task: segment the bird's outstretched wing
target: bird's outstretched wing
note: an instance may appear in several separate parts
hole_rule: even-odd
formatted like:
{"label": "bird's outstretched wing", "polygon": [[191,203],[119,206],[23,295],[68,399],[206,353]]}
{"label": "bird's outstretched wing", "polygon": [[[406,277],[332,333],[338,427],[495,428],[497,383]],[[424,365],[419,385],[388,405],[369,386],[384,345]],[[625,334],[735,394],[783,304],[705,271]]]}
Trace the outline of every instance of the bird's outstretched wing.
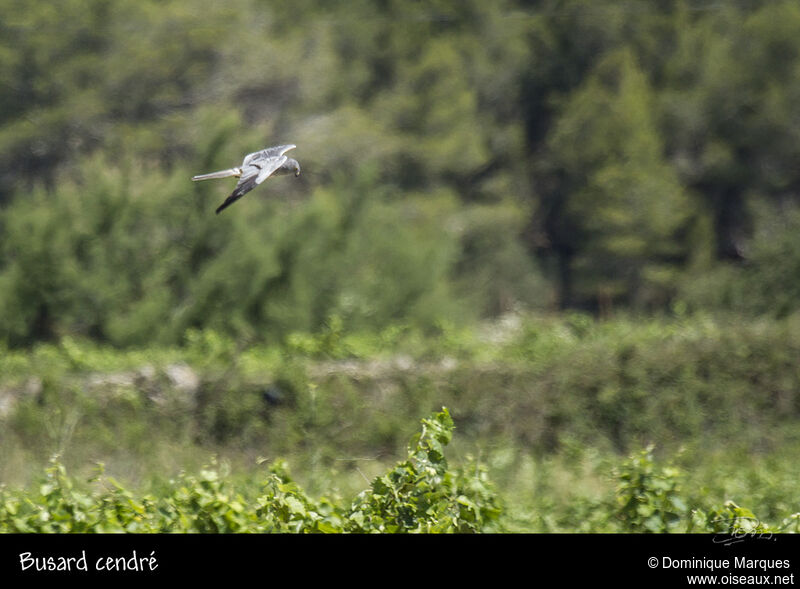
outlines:
{"label": "bird's outstretched wing", "polygon": [[266,179],[283,165],[289,159],[284,154],[291,149],[295,148],[295,145],[284,145],[265,149],[249,154],[245,157],[241,167],[241,175],[234,190],[216,210],[218,214]]}
{"label": "bird's outstretched wing", "polygon": [[296,148],[296,145],[292,144],[287,144],[268,148],[246,155],[241,166],[245,166],[253,161],[278,157],[282,156],[289,150]]}

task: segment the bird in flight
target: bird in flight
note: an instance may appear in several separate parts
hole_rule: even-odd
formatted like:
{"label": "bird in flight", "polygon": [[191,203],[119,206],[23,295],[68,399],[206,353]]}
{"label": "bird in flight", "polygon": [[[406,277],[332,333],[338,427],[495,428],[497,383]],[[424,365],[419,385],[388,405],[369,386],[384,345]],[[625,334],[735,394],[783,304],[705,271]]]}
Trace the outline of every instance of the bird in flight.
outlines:
{"label": "bird in flight", "polygon": [[247,155],[240,166],[216,172],[193,176],[191,180],[195,181],[233,177],[238,177],[239,180],[234,190],[216,210],[217,214],[240,198],[269,177],[275,175],[283,175],[293,173],[296,177],[300,175],[300,165],[296,160],[285,156],[286,152],[296,147],[297,145],[289,144],[264,149]]}

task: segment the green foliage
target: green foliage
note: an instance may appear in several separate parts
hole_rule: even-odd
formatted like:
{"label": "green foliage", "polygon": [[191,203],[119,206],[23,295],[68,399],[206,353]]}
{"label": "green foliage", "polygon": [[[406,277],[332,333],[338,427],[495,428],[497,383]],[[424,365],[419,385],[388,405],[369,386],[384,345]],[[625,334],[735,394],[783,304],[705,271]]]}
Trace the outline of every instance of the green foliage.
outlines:
{"label": "green foliage", "polygon": [[276,461],[270,467],[270,475],[263,487],[263,493],[255,500],[256,514],[259,518],[268,522],[269,531],[279,532],[306,533],[340,533],[346,531],[345,522],[348,509],[325,497],[320,497],[317,501],[311,498],[291,479],[284,461]]}
{"label": "green foliage", "polygon": [[[30,4],[0,0],[0,447],[0,476],[25,480],[55,451],[73,468],[101,457],[139,482],[152,465],[174,470],[217,450],[240,459],[262,451],[299,460],[314,492],[342,456],[402,457],[411,422],[441,405],[457,407],[460,432],[471,445],[533,455],[536,484],[535,519],[543,530],[624,530],[731,530],[748,515],[745,503],[783,529],[797,529],[794,496],[785,466],[725,466],[727,476],[695,493],[677,472],[636,448],[715,447],[774,457],[795,442],[798,412],[798,261],[800,9],[794,1],[706,3],[677,0],[631,7],[609,0],[462,2],[344,2],[70,0]],[[481,466],[450,470],[435,446],[448,425],[435,416],[403,459],[358,500],[370,514],[356,522],[338,499],[313,499],[277,465],[262,489],[241,491],[214,465],[178,479],[159,509],[105,476],[97,492],[73,484],[55,463],[32,504],[4,491],[9,514],[31,529],[91,525],[104,530],[219,530],[477,530],[499,526]],[[277,142],[296,142],[301,178],[274,178],[220,217],[212,212],[232,187],[226,182],[191,183],[192,174],[237,165],[243,153]],[[600,482],[586,447],[606,457],[635,452],[619,470],[624,479]],[[598,486],[565,507],[560,479],[586,480]],[[524,315],[556,307],[571,309],[560,317]],[[360,469],[347,467],[341,477],[362,481]],[[259,496],[263,518],[256,523],[250,508]],[[105,508],[87,507],[100,493]]]}
{"label": "green foliage", "polygon": [[681,292],[681,300],[691,307],[731,311],[753,315],[766,315],[784,317],[797,311],[796,302],[800,296],[800,283],[794,278],[800,275],[800,242],[797,237],[800,226],[800,212],[796,206],[785,205],[778,207],[765,205],[756,210],[754,236],[744,244],[746,259],[743,264],[730,264],[719,266],[703,273],[701,268],[687,276]]}
{"label": "green foliage", "polygon": [[388,473],[374,480],[370,489],[361,493],[356,499],[348,520],[352,530],[359,532],[469,532],[488,531],[501,513],[484,473],[475,465],[475,474],[463,472],[450,473],[443,451],[452,438],[453,422],[446,408],[442,412],[422,421],[422,431],[410,445],[407,460],[398,464]]}
{"label": "green foliage", "polygon": [[[281,341],[292,333],[317,334],[333,315],[343,319],[343,333],[379,332],[394,322],[433,328],[440,320],[466,321],[525,308],[577,307],[607,313],[619,308],[668,310],[677,296],[692,307],[784,315],[795,311],[797,298],[779,279],[791,270],[793,225],[775,231],[769,214],[780,216],[797,205],[798,75],[800,13],[792,1],[723,4],[698,10],[682,0],[629,10],[610,0],[559,2],[431,3],[419,8],[403,0],[373,4],[359,0],[330,6],[313,1],[292,4],[238,0],[234,3],[79,0],[22,9],[15,0],[0,1],[0,114],[0,340],[13,347],[79,334],[118,346],[180,343],[188,329],[211,329],[249,341]],[[191,174],[235,165],[243,153],[262,147],[267,139],[297,143],[304,171],[300,180],[276,179],[219,218],[212,211],[230,187],[221,182],[192,185]]]}
{"label": "green foliage", "polygon": [[616,476],[619,481],[617,492],[617,498],[619,509],[616,516],[621,522],[624,530],[629,531],[669,532],[677,530],[679,526],[685,525],[688,508],[681,496],[679,470],[673,466],[659,467],[654,463],[653,454],[653,445],[632,456],[621,467]]}
{"label": "green foliage", "polygon": [[[724,462],[709,460],[707,455],[691,455],[688,450],[666,458],[657,456],[654,445],[632,451],[626,458],[599,452],[594,447],[577,445],[560,454],[536,460],[533,471],[523,467],[514,473],[526,480],[512,482],[506,493],[516,494],[534,491],[526,501],[517,500],[504,511],[503,522],[507,530],[555,533],[714,533],[718,542],[734,541],[779,532],[797,532],[794,483],[784,485],[763,481],[775,492],[779,487],[794,499],[777,512],[764,515],[777,505],[757,496],[758,491],[746,488],[754,473],[753,467],[742,460],[742,452],[725,453]],[[791,457],[778,464],[772,460],[770,472],[773,477],[792,476]],[[739,507],[745,502],[755,508]]]}
{"label": "green foliage", "polygon": [[678,237],[690,214],[689,202],[674,171],[663,158],[663,149],[653,115],[653,92],[631,53],[622,51],[609,55],[599,62],[586,81],[571,97],[550,139],[550,147],[559,172],[570,178],[569,194],[563,196],[561,228],[574,234],[570,239],[578,247],[570,264],[574,274],[576,300],[592,299],[598,291],[610,301],[627,296],[630,302],[664,304],[678,268],[667,260],[680,260],[685,246]]}
{"label": "green foliage", "polygon": [[[440,451],[452,435],[452,424],[445,409],[423,421],[421,432],[412,441],[407,459],[377,478],[349,504],[337,496],[312,498],[291,478],[284,460],[273,461],[262,483],[234,483],[226,466],[213,461],[196,476],[183,474],[154,494],[139,495],[104,474],[102,464],[80,491],[58,458],[53,459],[36,491],[12,491],[0,486],[0,533],[364,533],[410,533],[520,531],[574,531],[597,533],[714,533],[720,542],[781,532],[797,532],[798,513],[783,516],[778,523],[762,520],[753,511],[730,500],[721,503],[706,494],[689,491],[688,473],[671,460],[665,464],[655,458],[653,446],[632,453],[614,468],[606,491],[597,497],[575,496],[575,489],[564,489],[561,493],[544,495],[546,489],[538,486],[533,513],[523,517],[508,511],[486,476],[485,466],[472,463],[450,471]],[[595,463],[596,469],[607,469],[607,462]],[[546,471],[552,482],[555,471]]]}
{"label": "green foliage", "polygon": [[705,530],[720,533],[725,533],[733,535],[757,534],[768,533],[777,530],[761,521],[748,508],[742,508],[732,501],[727,501],[723,506],[710,510],[704,514],[700,511],[695,517],[705,517]]}
{"label": "green foliage", "polygon": [[256,498],[248,499],[236,491],[225,470],[213,462],[196,476],[184,474],[170,484],[167,494],[159,498],[147,495],[139,499],[112,478],[104,476],[102,465],[90,482],[100,482],[100,488],[93,491],[78,490],[58,457],[53,458],[37,493],[10,492],[0,486],[0,532],[138,532],[187,532],[210,533],[264,532],[322,533],[347,532],[476,532],[493,530],[501,513],[498,500],[484,469],[474,462],[467,470],[449,471],[443,452],[452,437],[454,425],[446,408],[422,422],[422,430],[410,447],[408,459],[371,483],[371,489],[360,494],[349,507],[326,497],[312,499],[291,479],[284,461],[273,462]]}
{"label": "green foliage", "polygon": [[800,411],[797,394],[800,378],[794,359],[800,351],[797,315],[781,320],[748,320],[685,314],[679,318],[595,320],[585,313],[562,317],[518,316],[480,327],[441,321],[432,333],[398,323],[379,333],[350,334],[336,315],[328,319],[326,328],[315,334],[293,332],[282,345],[247,345],[214,330],[188,330],[184,348],[114,350],[79,338],[65,338],[57,345],[40,345],[32,352],[10,350],[0,356],[0,442],[10,451],[0,462],[0,473],[19,469],[19,460],[40,465],[51,453],[65,453],[78,463],[112,457],[133,461],[136,478],[149,469],[141,454],[157,462],[172,454],[225,451],[270,452],[330,466],[341,451],[357,456],[402,454],[410,422],[436,405],[457,406],[465,436],[480,443],[518,445],[537,453],[558,452],[573,440],[622,453],[652,442],[672,451],[685,442],[775,451],[793,439],[793,425]]}
{"label": "green foliage", "polygon": [[[500,259],[524,262],[534,283],[539,275],[514,239],[522,224],[515,218],[482,233],[494,233],[477,254],[468,242],[477,218],[465,224],[459,210],[459,192],[489,161],[489,129],[481,133],[479,86],[459,73],[471,54],[481,55],[481,47],[455,35],[419,45],[428,36],[414,23],[396,26],[385,15],[406,13],[402,6],[362,7],[368,23],[356,37],[340,19],[348,9],[321,10],[313,2],[295,6],[288,20],[279,5],[253,6],[250,0],[227,6],[95,1],[21,11],[10,1],[0,3],[8,33],[0,53],[8,87],[0,128],[0,153],[6,154],[0,176],[0,312],[10,319],[0,326],[0,339],[14,347],[76,334],[120,346],[181,342],[187,329],[207,328],[249,340],[279,341],[293,332],[316,333],[333,315],[343,318],[346,330],[375,329],[397,321],[430,326],[441,320],[475,316],[464,303],[464,291],[484,309],[509,309],[525,289],[462,288],[472,273],[488,274]],[[225,196],[220,183],[191,184],[191,174],[236,163],[243,153],[263,146],[264,137],[281,135],[303,147],[304,174],[298,182],[275,181],[276,202],[230,211],[216,218],[212,204]],[[486,212],[509,195],[502,183],[483,192]],[[81,14],[79,23],[61,28],[64,10]],[[468,20],[462,29],[481,35],[477,21]],[[316,33],[310,36],[296,24],[302,21]],[[506,286],[516,270],[506,268]],[[57,55],[58,73],[48,70]],[[433,20],[424,27],[435,33]]]}
{"label": "green foliage", "polygon": [[[366,188],[315,191],[306,208],[281,211],[274,205],[262,216],[230,214],[215,220],[208,217],[182,170],[167,176],[136,168],[126,177],[100,159],[85,164],[80,182],[66,179],[55,195],[39,191],[5,211],[4,219],[9,229],[0,240],[0,311],[10,319],[0,325],[0,338],[15,346],[70,334],[87,336],[121,345],[179,342],[188,329],[207,328],[242,338],[279,341],[290,333],[321,331],[331,316],[340,316],[350,330],[401,321],[429,325],[439,318],[462,316],[464,307],[453,297],[448,281],[458,243],[456,234],[439,230],[438,218],[453,211],[452,199],[445,198],[404,202],[368,198]],[[172,193],[168,203],[160,196],[165,189]],[[395,248],[397,242],[409,244],[408,248]],[[399,215],[408,222],[395,223]],[[271,239],[264,241],[264,228]]]}

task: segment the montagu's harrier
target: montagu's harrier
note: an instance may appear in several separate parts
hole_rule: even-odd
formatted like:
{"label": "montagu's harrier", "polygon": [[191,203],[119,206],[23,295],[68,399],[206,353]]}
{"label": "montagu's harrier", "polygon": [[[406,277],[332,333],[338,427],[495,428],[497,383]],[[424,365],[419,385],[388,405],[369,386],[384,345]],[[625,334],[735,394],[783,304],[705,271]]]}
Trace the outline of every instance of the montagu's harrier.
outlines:
{"label": "montagu's harrier", "polygon": [[275,175],[283,175],[292,173],[296,176],[300,176],[300,165],[295,159],[289,158],[284,154],[297,146],[290,144],[267,148],[260,151],[248,154],[244,159],[241,166],[221,171],[191,177],[193,181],[233,177],[238,177],[239,180],[234,190],[216,210],[217,214],[250,191],[269,177]]}

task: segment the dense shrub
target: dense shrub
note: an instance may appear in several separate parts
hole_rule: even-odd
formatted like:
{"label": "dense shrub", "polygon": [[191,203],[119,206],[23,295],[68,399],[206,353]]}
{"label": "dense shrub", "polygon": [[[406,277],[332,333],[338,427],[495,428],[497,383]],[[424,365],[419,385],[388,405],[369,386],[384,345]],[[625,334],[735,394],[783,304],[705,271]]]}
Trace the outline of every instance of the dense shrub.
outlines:
{"label": "dense shrub", "polygon": [[312,499],[293,481],[281,460],[270,466],[268,476],[254,498],[245,498],[226,477],[225,471],[214,463],[200,471],[198,476],[184,474],[170,485],[166,495],[138,497],[101,471],[91,480],[97,484],[94,489],[78,489],[58,458],[54,458],[38,490],[29,493],[9,491],[0,487],[0,532],[188,532],[211,533],[256,532],[479,532],[494,530],[501,512],[496,495],[482,467],[474,463],[465,469],[450,470],[442,452],[451,439],[454,425],[446,408],[422,422],[422,429],[409,446],[407,459],[394,467],[389,473],[374,480],[369,490],[362,492],[350,506],[325,497]]}
{"label": "dense shrub", "polygon": [[[137,495],[100,471],[92,480],[95,487],[80,491],[59,460],[54,458],[37,490],[11,491],[0,486],[0,532],[81,533],[131,532],[220,533],[286,532],[291,533],[474,533],[506,530],[507,517],[482,465],[473,464],[452,471],[442,454],[452,435],[453,423],[445,409],[422,422],[422,429],[409,446],[407,459],[376,479],[349,504],[336,497],[312,498],[290,477],[282,460],[272,464],[265,480],[255,490],[251,485],[241,492],[229,479],[225,469],[213,462],[196,476],[183,474],[159,495]],[[704,506],[696,494],[684,491],[685,473],[673,464],[658,464],[650,447],[632,454],[614,469],[615,491],[596,500],[576,499],[566,512],[551,508],[534,519],[544,522],[543,531],[624,532],[630,533],[703,532],[736,535],[799,531],[800,513],[787,514],[780,523],[763,521],[751,511],[729,500],[718,506]]]}

